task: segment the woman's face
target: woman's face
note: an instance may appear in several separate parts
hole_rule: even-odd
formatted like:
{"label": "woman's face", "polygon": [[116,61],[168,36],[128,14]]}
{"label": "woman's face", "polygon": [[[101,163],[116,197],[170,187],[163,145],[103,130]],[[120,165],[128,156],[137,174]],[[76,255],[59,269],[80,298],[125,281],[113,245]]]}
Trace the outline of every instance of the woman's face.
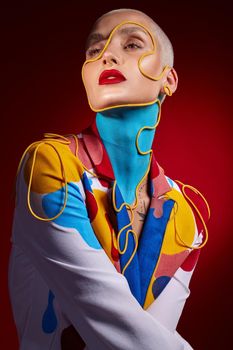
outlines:
{"label": "woman's face", "polygon": [[[98,21],[88,38],[86,57],[87,60],[96,58],[96,60],[85,63],[83,67],[82,74],[83,80],[90,106],[95,111],[114,106],[132,104],[145,104],[156,100],[161,89],[162,83],[162,79],[155,81],[145,76],[140,72],[138,64],[140,58],[143,54],[153,50],[153,42],[149,33],[146,28],[153,34],[153,26],[151,22],[141,14],[129,12],[109,14]],[[155,46],[155,52],[142,59],[140,66],[147,75],[156,76],[160,74],[163,68],[161,61],[161,56],[156,38],[154,36]],[[136,24],[123,24],[115,31],[110,41],[102,55],[100,55],[112,30],[123,21],[134,21],[146,27],[144,28]]]}

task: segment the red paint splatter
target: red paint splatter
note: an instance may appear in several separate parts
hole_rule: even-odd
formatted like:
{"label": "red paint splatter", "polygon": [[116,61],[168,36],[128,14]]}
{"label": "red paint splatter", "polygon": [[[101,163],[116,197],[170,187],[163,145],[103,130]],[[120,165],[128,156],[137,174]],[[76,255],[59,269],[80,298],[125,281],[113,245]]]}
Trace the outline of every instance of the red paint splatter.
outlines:
{"label": "red paint splatter", "polygon": [[155,273],[155,277],[157,278],[161,276],[173,276],[176,271],[186,260],[189,253],[188,249],[187,251],[186,249],[185,251],[178,253],[170,255],[171,254],[161,254],[158,267]]}
{"label": "red paint splatter", "polygon": [[93,193],[87,190],[85,190],[86,198],[86,202],[88,203],[87,208],[88,213],[91,223],[94,220],[97,214],[98,208],[96,201],[94,197]]}
{"label": "red paint splatter", "polygon": [[196,264],[198,260],[200,254],[200,250],[198,249],[196,249],[192,251],[191,252],[185,260],[181,267],[184,271],[188,271],[186,272],[192,271]]}

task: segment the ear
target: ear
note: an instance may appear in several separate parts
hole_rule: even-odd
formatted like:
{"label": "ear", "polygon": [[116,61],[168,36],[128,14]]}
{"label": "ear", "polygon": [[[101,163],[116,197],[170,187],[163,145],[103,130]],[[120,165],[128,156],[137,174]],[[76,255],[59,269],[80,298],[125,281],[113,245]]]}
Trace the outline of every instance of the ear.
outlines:
{"label": "ear", "polygon": [[172,94],[176,91],[178,84],[178,77],[177,73],[174,68],[171,68],[168,72],[164,77],[163,79],[161,88],[160,93],[162,95],[167,95],[167,92],[165,87],[167,86],[171,93]]}

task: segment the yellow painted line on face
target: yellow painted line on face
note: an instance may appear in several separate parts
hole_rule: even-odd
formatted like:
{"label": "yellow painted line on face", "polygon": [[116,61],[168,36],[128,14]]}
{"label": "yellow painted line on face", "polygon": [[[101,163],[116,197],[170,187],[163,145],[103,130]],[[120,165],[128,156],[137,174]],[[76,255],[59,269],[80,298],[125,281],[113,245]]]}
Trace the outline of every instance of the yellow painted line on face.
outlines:
{"label": "yellow painted line on face", "polygon": [[[156,77],[154,77],[146,73],[141,66],[141,63],[144,58],[155,53],[156,51],[156,45],[154,37],[151,31],[142,24],[134,21],[124,21],[114,27],[110,34],[108,39],[103,49],[98,56],[92,59],[87,59],[84,63],[81,72],[83,83],[86,90],[86,86],[84,76],[84,68],[86,64],[94,62],[100,59],[103,55],[109,45],[110,42],[115,32],[122,26],[126,24],[134,24],[144,29],[149,35],[152,41],[153,47],[154,48],[150,51],[142,54],[138,61],[138,67],[142,75],[143,75],[149,79],[156,81],[160,80],[163,76],[166,70],[172,68],[168,65],[165,66],[160,74]],[[157,100],[157,97],[155,100],[144,103],[135,103],[125,104],[115,105],[108,107],[107,107],[100,109],[95,109],[92,105],[88,96],[87,96],[89,107],[95,112],[100,112],[108,110],[114,108],[140,106],[146,106],[154,104]]]}

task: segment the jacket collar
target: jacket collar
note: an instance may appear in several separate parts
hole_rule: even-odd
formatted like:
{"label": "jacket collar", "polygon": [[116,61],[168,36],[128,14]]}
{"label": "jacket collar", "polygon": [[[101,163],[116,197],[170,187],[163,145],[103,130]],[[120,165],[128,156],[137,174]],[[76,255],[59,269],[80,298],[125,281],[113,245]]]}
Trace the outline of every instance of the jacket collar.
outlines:
{"label": "jacket collar", "polygon": [[[108,155],[104,145],[102,141],[96,125],[96,120],[94,120],[94,122],[86,129],[82,132],[83,137],[83,141],[87,152],[91,160],[97,174],[98,175],[106,179],[107,180],[114,181],[115,178],[112,166]],[[98,159],[98,162],[95,161],[96,157],[95,155],[96,151],[96,150],[100,150],[101,147],[101,151],[102,155],[101,159]]]}

